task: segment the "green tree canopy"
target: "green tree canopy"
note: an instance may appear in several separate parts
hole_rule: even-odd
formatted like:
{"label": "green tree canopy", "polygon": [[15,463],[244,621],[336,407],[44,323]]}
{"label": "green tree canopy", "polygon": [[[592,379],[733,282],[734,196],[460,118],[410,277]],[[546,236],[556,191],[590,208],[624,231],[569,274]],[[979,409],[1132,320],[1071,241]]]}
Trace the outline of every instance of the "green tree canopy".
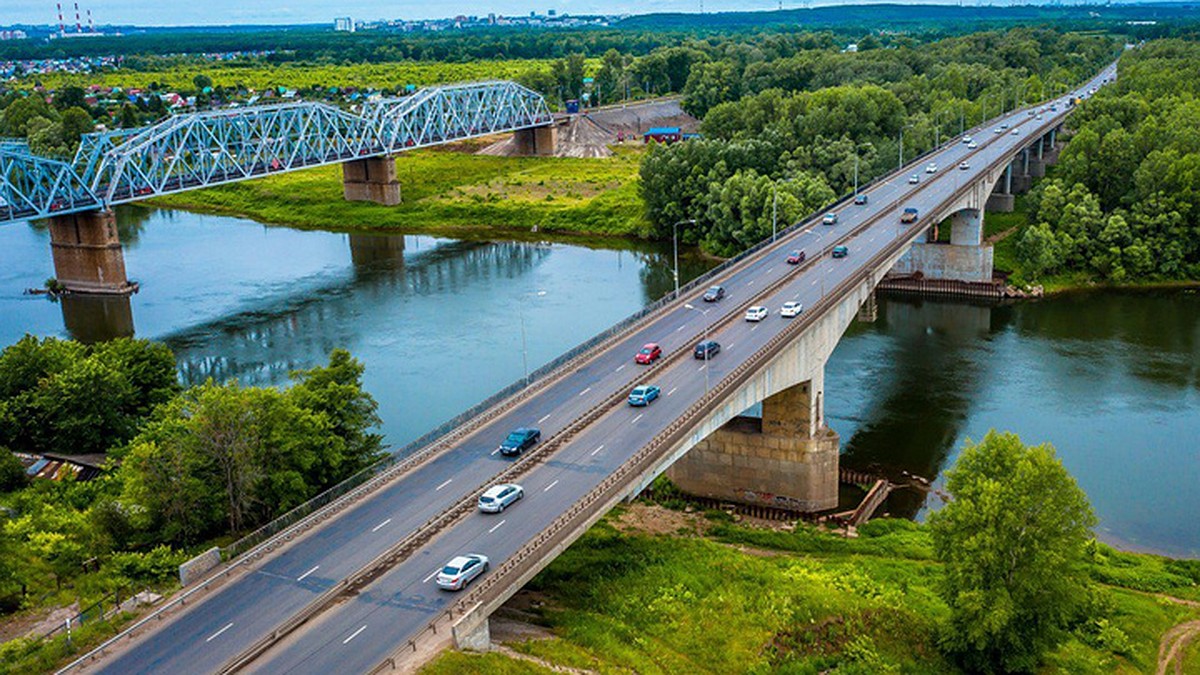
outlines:
{"label": "green tree canopy", "polygon": [[954,466],[946,475],[946,486],[953,500],[929,518],[937,557],[945,563],[941,594],[952,611],[942,644],[971,672],[1030,672],[1036,668],[1043,654],[1059,643],[1087,600],[1088,576],[1083,567],[1085,549],[1096,519],[1086,497],[1048,445],[1025,446],[1015,434],[992,432],[977,444],[968,443]]}

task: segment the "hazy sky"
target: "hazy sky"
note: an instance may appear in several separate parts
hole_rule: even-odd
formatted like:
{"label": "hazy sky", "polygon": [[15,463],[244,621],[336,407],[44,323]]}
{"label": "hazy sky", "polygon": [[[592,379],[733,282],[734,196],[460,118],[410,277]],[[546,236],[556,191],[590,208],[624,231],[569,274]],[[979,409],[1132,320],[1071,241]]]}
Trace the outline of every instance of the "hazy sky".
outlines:
{"label": "hazy sky", "polygon": [[[164,0],[79,0],[80,11],[86,25],[86,11],[90,6],[95,24],[181,25],[331,23],[335,16],[351,16],[357,19],[399,18],[404,19],[436,18],[457,15],[485,15],[490,12],[509,15],[526,14],[533,10],[543,15],[548,9],[575,14],[601,14],[699,11],[701,0],[657,0],[652,3],[634,0],[465,0],[461,2],[406,0],[394,2],[374,2],[367,0]],[[57,22],[54,0],[0,0],[0,26],[15,23],[52,24]],[[704,11],[765,10],[779,8],[778,0],[703,0]],[[65,23],[74,24],[73,0],[63,0]],[[783,8],[801,7],[802,0],[784,0]],[[923,0],[927,3],[957,4],[957,0]],[[809,4],[852,4],[826,1]]]}

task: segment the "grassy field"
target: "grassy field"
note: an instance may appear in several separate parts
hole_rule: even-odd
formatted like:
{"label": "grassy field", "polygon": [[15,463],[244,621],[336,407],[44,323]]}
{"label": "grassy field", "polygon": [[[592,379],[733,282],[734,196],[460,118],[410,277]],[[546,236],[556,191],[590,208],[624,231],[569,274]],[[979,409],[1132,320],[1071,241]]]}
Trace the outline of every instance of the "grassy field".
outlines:
{"label": "grassy field", "polygon": [[133,88],[145,88],[152,82],[158,82],[168,90],[194,90],[193,77],[202,74],[211,78],[214,86],[243,87],[259,91],[272,87],[302,89],[314,87],[356,87],[364,89],[396,88],[409,84],[421,86],[441,83],[493,79],[513,79],[531,71],[549,70],[552,59],[510,59],[460,63],[438,62],[402,62],[373,64],[313,65],[294,63],[271,65],[236,66],[226,63],[180,66],[157,70],[138,71],[126,69],[93,73],[50,73],[33,76],[17,82],[17,86],[32,86],[37,82],[49,89],[57,89],[67,85]]}
{"label": "grassy field", "polygon": [[[864,525],[859,539],[848,540],[801,526],[793,532],[735,524],[725,513],[687,514],[639,504],[609,515],[537,577],[510,605],[521,605],[521,617],[548,630],[544,638],[513,641],[507,646],[537,662],[494,653],[483,656],[449,652],[425,667],[425,674],[552,672],[545,665],[579,668],[602,673],[958,673],[937,651],[937,633],[948,610],[936,593],[940,565],[933,559],[928,530],[908,521],[881,520]],[[1051,655],[1042,673],[1147,673],[1155,670],[1160,637],[1175,624],[1200,618],[1200,609],[1155,594],[1195,598],[1200,567],[1149,556],[1119,553],[1098,544],[1093,563],[1105,614],[1083,623],[1071,639]],[[1198,672],[1193,650],[1185,672]]]}
{"label": "grassy field", "polygon": [[343,200],[340,167],[323,167],[205,190],[182,193],[153,200],[154,205],[246,217],[267,223],[332,230],[384,229],[414,233],[427,233],[466,238],[487,238],[500,233],[510,237],[535,230],[542,233],[640,236],[647,227],[637,185],[638,164],[642,150],[633,146],[619,149],[614,157],[595,159],[498,157],[443,150],[424,150],[401,154],[397,161],[403,203],[394,207]]}

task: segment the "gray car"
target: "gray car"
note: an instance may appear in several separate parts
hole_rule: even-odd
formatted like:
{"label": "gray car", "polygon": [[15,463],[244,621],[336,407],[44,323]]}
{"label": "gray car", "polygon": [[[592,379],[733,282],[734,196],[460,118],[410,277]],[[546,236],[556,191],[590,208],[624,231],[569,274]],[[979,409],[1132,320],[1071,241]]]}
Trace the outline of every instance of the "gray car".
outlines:
{"label": "gray car", "polygon": [[489,488],[478,498],[478,509],[483,512],[490,513],[499,513],[512,504],[523,498],[524,492],[522,486],[515,484],[499,484]]}
{"label": "gray car", "polygon": [[457,591],[465,588],[467,584],[487,570],[489,565],[488,557],[479,554],[469,554],[456,557],[447,563],[437,574],[436,583],[441,589]]}

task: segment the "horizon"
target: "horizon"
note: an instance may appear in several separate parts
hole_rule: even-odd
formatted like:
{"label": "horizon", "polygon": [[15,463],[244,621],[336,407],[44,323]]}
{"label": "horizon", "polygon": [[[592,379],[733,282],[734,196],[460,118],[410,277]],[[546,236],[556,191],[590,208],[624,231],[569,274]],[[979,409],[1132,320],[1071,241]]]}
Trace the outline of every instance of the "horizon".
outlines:
{"label": "horizon", "polygon": [[[235,0],[213,0],[200,6],[166,7],[148,0],[128,0],[95,7],[87,0],[78,3],[80,21],[86,26],[90,8],[95,26],[153,28],[287,26],[333,25],[335,18],[348,16],[357,21],[417,21],[447,19],[460,15],[486,16],[490,13],[510,17],[529,16],[531,11],[543,17],[552,9],[560,16],[684,14],[719,14],[739,12],[758,12],[765,13],[846,6],[893,5],[932,5],[1006,9],[1021,7],[1061,6],[1065,7],[1196,4],[1187,0],[1129,0],[1114,3],[1084,2],[1060,4],[1054,0],[1038,2],[995,2],[976,0],[862,1],[826,2],[807,0],[667,0],[648,13],[639,3],[628,0],[554,0],[538,3],[527,0],[497,0],[493,6],[463,10],[450,7],[430,11],[430,4],[406,1],[392,7],[390,16],[378,13],[378,3],[354,0],[341,4],[335,12],[330,11],[327,4],[313,0],[295,0],[283,7],[248,6]],[[55,28],[59,23],[54,0],[16,0],[14,7],[5,12],[6,25]],[[75,25],[75,3],[62,1],[63,24],[69,29]]]}

